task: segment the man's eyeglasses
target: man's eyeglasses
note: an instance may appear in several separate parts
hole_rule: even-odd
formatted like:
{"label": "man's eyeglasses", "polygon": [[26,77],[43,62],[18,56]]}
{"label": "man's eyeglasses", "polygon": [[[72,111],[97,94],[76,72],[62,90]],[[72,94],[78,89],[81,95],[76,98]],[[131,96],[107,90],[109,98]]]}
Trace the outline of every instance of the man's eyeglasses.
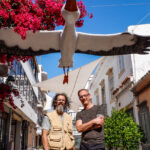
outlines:
{"label": "man's eyeglasses", "polygon": [[81,99],[88,96],[90,94],[85,94],[78,97],[80,98]]}
{"label": "man's eyeglasses", "polygon": [[63,101],[64,103],[65,99],[57,99],[57,101]]}

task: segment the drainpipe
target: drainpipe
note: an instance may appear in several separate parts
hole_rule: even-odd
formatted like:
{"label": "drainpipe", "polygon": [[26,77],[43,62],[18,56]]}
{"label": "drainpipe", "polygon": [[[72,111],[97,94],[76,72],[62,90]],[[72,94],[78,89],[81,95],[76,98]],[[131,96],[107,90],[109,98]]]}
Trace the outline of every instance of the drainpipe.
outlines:
{"label": "drainpipe", "polygon": [[[133,108],[134,112],[133,111],[136,123],[140,124],[139,123],[138,109],[139,99],[138,95],[136,95],[136,91],[135,91],[132,89],[131,88],[131,90],[133,94],[133,101],[132,99],[133,104]],[[134,74],[132,77],[132,87],[133,88],[136,82],[136,72],[134,71],[133,75]],[[134,69],[135,70],[135,66]],[[134,63],[135,63],[135,62],[134,61]]]}
{"label": "drainpipe", "polygon": [[139,114],[138,116],[139,112],[139,106],[138,108],[139,102],[139,98],[137,94],[136,95],[136,91],[132,90],[133,94],[133,102],[135,111],[134,109],[135,122],[136,121],[139,125]]}

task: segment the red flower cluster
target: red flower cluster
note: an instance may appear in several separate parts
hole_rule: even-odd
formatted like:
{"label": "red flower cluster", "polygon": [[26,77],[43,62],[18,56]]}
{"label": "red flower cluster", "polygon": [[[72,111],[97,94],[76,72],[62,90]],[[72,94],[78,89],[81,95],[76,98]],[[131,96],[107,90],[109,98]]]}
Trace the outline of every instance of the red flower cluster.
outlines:
{"label": "red flower cluster", "polygon": [[5,100],[9,99],[8,100],[10,105],[15,109],[17,108],[15,104],[14,105],[14,101],[12,95],[13,93],[14,95],[15,96],[19,96],[19,94],[18,90],[14,89],[11,88],[13,87],[7,84],[1,83],[0,86],[0,109],[3,113],[4,109],[4,104],[3,104]]}
{"label": "red flower cluster", "polygon": [[12,67],[13,63],[14,60],[26,62],[27,61],[32,57],[30,56],[9,56],[9,57],[5,54],[0,54],[0,63],[5,63],[3,64],[8,63],[9,63]]}
{"label": "red flower cluster", "polygon": [[[23,40],[24,39],[25,39],[27,30],[31,30],[34,32],[37,30],[54,30],[56,26],[64,25],[64,20],[61,14],[61,9],[63,5],[64,1],[65,0],[36,0],[34,4],[31,0],[1,0],[0,3],[0,28],[5,27],[14,27],[14,31],[20,34]],[[81,14],[79,19],[76,23],[77,28],[82,26],[84,21],[83,18],[86,16],[92,17],[92,13],[91,15],[88,14],[82,1],[80,0],[81,1],[77,2],[78,6],[80,9]]]}
{"label": "red flower cluster", "polygon": [[43,11],[42,10],[37,4],[33,4],[31,0],[2,0],[0,3],[0,27],[14,27],[14,31],[20,34],[23,40],[24,39],[25,39],[27,30],[31,30],[35,31],[40,29],[41,27],[41,20],[43,15]]}
{"label": "red flower cluster", "polygon": [[41,25],[42,29],[47,30],[55,30],[56,25],[57,26],[64,25],[64,20],[61,14],[61,9],[63,5],[64,1],[65,0],[36,0],[36,2],[38,5],[43,11],[42,21]]}

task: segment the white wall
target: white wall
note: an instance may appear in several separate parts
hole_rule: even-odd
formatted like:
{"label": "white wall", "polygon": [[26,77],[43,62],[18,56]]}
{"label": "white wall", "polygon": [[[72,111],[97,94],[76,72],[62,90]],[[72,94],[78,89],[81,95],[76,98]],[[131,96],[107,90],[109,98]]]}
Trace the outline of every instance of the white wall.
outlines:
{"label": "white wall", "polygon": [[[124,55],[124,64],[125,68],[124,71],[120,77],[119,74],[119,69],[118,60],[118,56],[106,57],[101,61],[95,75],[92,80],[89,86],[90,89],[89,89],[93,99],[93,103],[96,104],[96,97],[93,93],[97,90],[95,89],[99,89],[99,96],[100,104],[102,103],[101,96],[101,86],[98,84],[103,80],[104,80],[105,86],[106,101],[107,107],[108,115],[110,115],[113,107],[117,107],[116,106],[117,101],[121,104],[119,108],[121,109],[122,108],[129,105],[129,104],[133,103],[133,111],[136,112],[136,105],[134,104],[135,102],[133,95],[133,94],[130,90],[132,86],[132,79],[134,83],[136,81],[140,78],[149,70],[150,70],[150,59],[149,55]],[[118,88],[123,81],[126,77],[131,76],[128,87],[122,88],[121,87],[118,93],[117,93],[115,98],[118,100],[110,103],[111,99],[110,98],[109,86],[108,75],[106,75],[107,71],[111,68],[113,68],[114,78],[114,89]],[[136,115],[135,114],[135,119],[138,120]],[[134,60],[133,58],[134,56]]]}
{"label": "white wall", "polygon": [[[114,101],[111,102],[109,87],[109,82],[107,72],[110,68],[113,68],[114,80],[114,89],[118,88],[122,82],[126,77],[131,76],[133,75],[131,59],[131,55],[124,55],[124,64],[125,68],[124,71],[120,77],[119,73],[120,75],[119,67],[119,63],[118,56],[111,56],[103,57],[103,59],[100,63],[98,68],[97,69],[96,74],[91,83],[92,85],[90,91],[90,92],[92,95],[93,99],[93,103],[96,104],[96,98],[94,94],[95,91],[98,87],[99,91],[99,96],[100,104],[102,104],[101,95],[101,86],[99,85],[102,80],[104,80],[105,88],[105,94],[106,98],[107,110],[108,115],[110,115],[113,107],[116,107],[116,102],[114,97]],[[124,97],[120,95],[118,98],[118,101],[123,101],[122,104],[125,105],[126,105],[126,102],[129,103],[133,100],[133,96],[131,96],[132,92],[131,94],[126,94]],[[128,92],[130,91],[129,89]],[[129,101],[126,101],[127,100]]]}
{"label": "white wall", "polygon": [[[147,73],[148,70],[150,70],[150,53],[147,55],[140,55],[136,54],[132,55],[132,60],[134,67],[133,65],[134,77],[134,81],[137,82],[143,75]],[[134,26],[134,25],[128,27],[127,31],[132,33],[135,34],[145,36],[150,36],[150,24],[141,24],[143,25],[138,25]]]}
{"label": "white wall", "polygon": [[89,86],[89,90],[91,94],[92,98],[92,102],[95,104],[97,104],[96,99],[95,92],[98,88],[99,94],[99,102],[100,100],[99,104],[102,104],[101,96],[102,98],[101,91],[101,86],[99,85],[102,80],[104,80],[105,88],[106,104],[108,104],[107,107],[108,113],[110,116],[111,110],[109,102],[110,104],[109,96],[110,98],[110,96],[108,84],[108,76],[106,74],[108,70],[108,69],[113,67],[115,61],[114,56],[109,56],[111,57],[102,57],[101,62],[100,60],[99,66],[98,66],[95,74]]}
{"label": "white wall", "polygon": [[35,123],[36,124],[38,124],[37,120],[38,122],[38,115],[37,114],[33,109],[22,95],[21,96],[21,97],[24,102],[24,107],[21,107],[21,103],[20,98],[18,99],[17,97],[13,97],[14,101],[14,104],[18,107],[17,110],[13,110],[16,111],[17,111],[17,113],[22,115],[23,118],[29,120],[27,121],[31,121]]}
{"label": "white wall", "polygon": [[124,108],[125,107],[131,103],[131,101],[132,103],[134,99],[133,94],[130,90],[129,88],[131,87],[129,86],[130,87],[126,87],[128,88],[123,91],[122,92],[121,94],[117,96],[118,103],[120,103],[120,109]]}
{"label": "white wall", "polygon": [[140,55],[136,54],[132,55],[133,68],[134,76],[134,82],[136,82],[144,75],[148,72],[149,69],[150,71],[150,53],[146,55]]}

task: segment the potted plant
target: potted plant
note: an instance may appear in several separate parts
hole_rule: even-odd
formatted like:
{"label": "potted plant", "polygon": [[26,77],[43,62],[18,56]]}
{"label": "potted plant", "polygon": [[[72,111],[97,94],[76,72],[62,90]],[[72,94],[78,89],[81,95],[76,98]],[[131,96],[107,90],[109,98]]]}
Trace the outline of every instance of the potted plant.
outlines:
{"label": "potted plant", "polygon": [[107,117],[105,120],[104,135],[105,133],[105,142],[106,146],[107,146],[114,149],[129,150],[137,150],[142,139],[144,135],[140,129],[139,125],[134,121],[132,117],[127,114],[125,110],[121,110],[119,111],[113,110],[111,117]]}

